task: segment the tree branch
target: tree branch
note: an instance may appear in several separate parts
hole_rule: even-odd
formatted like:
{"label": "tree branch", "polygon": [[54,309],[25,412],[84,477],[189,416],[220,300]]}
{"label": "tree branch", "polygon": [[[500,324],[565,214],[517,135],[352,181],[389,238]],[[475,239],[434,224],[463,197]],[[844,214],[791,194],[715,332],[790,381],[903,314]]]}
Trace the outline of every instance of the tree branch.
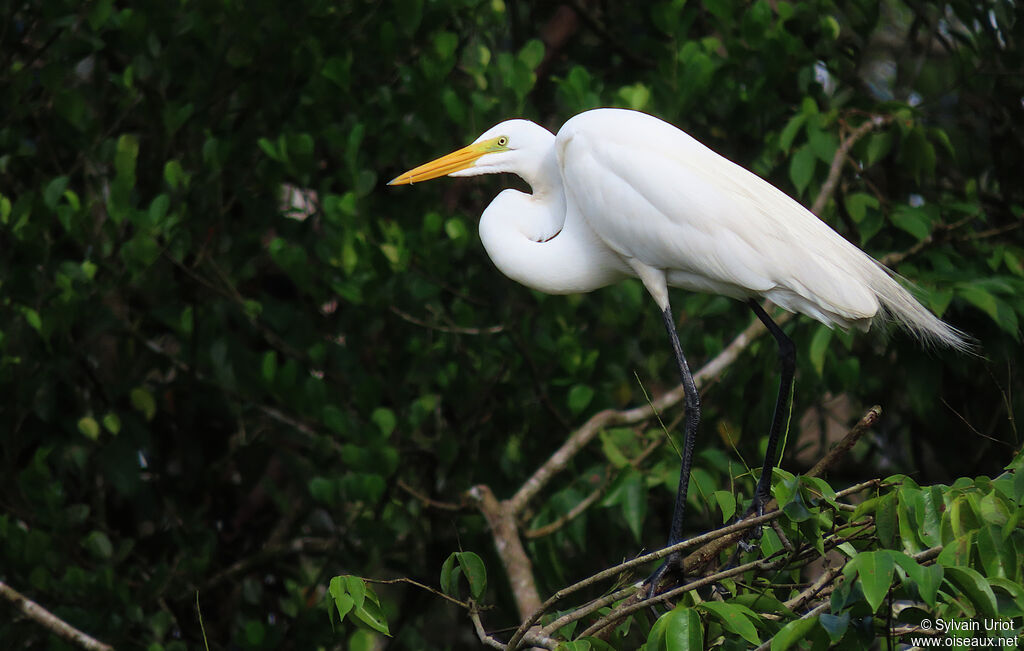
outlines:
{"label": "tree branch", "polygon": [[21,594],[0,580],[0,595],[26,616],[60,637],[90,651],[113,651],[113,647],[97,640],[74,627],[58,617],[42,606]]}
{"label": "tree branch", "polygon": [[819,216],[828,201],[834,194],[844,165],[847,159],[850,150],[857,142],[871,131],[891,121],[893,117],[876,115],[853,130],[841,143],[834,154],[828,175],[810,210],[815,214]]}

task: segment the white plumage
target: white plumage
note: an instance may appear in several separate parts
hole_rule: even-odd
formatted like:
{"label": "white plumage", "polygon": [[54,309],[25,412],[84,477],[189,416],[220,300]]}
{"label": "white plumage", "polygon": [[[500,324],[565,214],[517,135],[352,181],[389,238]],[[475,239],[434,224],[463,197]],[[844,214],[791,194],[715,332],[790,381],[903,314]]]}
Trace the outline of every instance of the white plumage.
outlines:
{"label": "white plumage", "polygon": [[[788,310],[803,313],[831,327],[866,329],[877,316],[891,317],[924,340],[963,349],[966,345],[962,335],[929,312],[879,264],[794,200],[753,173],[719,155],[679,129],[651,115],[622,109],[597,109],[577,115],[565,123],[556,136],[530,121],[512,120],[497,124],[465,149],[396,178],[392,184],[413,182],[441,175],[464,176],[501,172],[517,173],[532,186],[533,195],[506,189],[486,208],[480,223],[480,234],[488,254],[503,273],[522,284],[547,293],[573,293],[590,291],[629,276],[639,277],[663,310],[668,306],[666,285],[738,298],[763,297]],[[450,169],[455,156],[460,167]]]}

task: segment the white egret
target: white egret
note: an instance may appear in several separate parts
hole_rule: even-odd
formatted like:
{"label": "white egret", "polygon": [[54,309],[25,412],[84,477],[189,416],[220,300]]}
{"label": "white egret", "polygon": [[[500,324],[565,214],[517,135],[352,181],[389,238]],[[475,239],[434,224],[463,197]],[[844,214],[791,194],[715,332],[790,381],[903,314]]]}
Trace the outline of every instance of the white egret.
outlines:
{"label": "white egret", "polygon": [[[533,122],[516,119],[497,124],[468,146],[396,177],[388,185],[409,184],[442,176],[469,176],[505,172],[516,174],[531,186],[533,194],[504,189],[483,213],[479,226],[481,240],[492,261],[506,276],[533,289],[552,294],[586,293],[628,277],[639,277],[662,312],[685,391],[685,432],[681,473],[668,544],[680,542],[691,463],[700,411],[699,397],[679,342],[669,302],[668,286],[719,294],[745,301],[777,340],[782,371],[765,461],[753,500],[760,512],[768,498],[780,433],[788,427],[795,362],[795,346],[756,301],[764,298],[789,311],[803,313],[830,327],[867,329],[876,318],[889,317],[925,341],[964,350],[968,345],[961,333],[935,317],[875,261],[786,194],[753,173],[719,155],[676,127],[642,112],[598,108],[572,117],[555,135]],[[676,557],[650,578],[652,591]]]}

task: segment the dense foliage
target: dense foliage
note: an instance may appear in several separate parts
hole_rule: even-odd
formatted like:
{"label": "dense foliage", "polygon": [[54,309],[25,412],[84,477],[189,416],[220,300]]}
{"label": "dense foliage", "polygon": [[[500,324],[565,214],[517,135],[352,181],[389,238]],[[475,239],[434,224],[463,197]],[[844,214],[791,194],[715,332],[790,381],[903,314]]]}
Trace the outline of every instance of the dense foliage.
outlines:
{"label": "dense foliage", "polygon": [[[854,561],[829,616],[854,622],[847,638],[836,620],[790,637],[865,649],[894,601],[910,600],[936,617],[1004,616],[1022,625],[1021,473],[1003,473],[1021,446],[1020,318],[1024,318],[1024,7],[1008,0],[932,4],[846,0],[799,2],[522,3],[515,0],[240,2],[131,2],[3,2],[0,22],[0,579],[92,636],[123,649],[219,648],[372,648],[385,640],[351,613],[339,625],[335,597],[359,596],[362,582],[333,577],[411,578],[458,593],[455,567],[487,567],[488,585],[472,584],[488,631],[520,624],[484,517],[460,497],[478,483],[507,498],[574,428],[597,411],[642,405],[677,382],[661,321],[638,281],[574,297],[548,297],[518,286],[495,271],[474,233],[477,215],[508,178],[442,180],[399,190],[383,185],[394,174],[460,146],[503,118],[522,115],[554,129],[570,116],[596,106],[626,106],[659,115],[808,204],[824,195],[823,220],[918,286],[923,302],[978,341],[977,356],[923,349],[902,333],[848,335],[799,317],[784,326],[799,348],[795,415],[783,468],[799,473],[870,404],[883,405],[883,420],[828,479],[833,487],[898,473],[859,514],[886,522],[845,550]],[[569,511],[607,476],[608,491],[572,523],[527,545],[542,595],[663,543],[679,464],[658,422],[607,429],[531,507],[526,526],[548,524]],[[775,354],[770,341],[758,341],[704,391],[704,418],[687,526],[695,534],[720,525],[727,493],[747,500],[776,393]],[[479,644],[464,610],[409,584],[375,586],[396,648],[454,648]],[[726,298],[672,294],[687,356],[699,368],[750,322],[749,311]],[[753,615],[685,602],[673,625],[739,649]],[[49,631],[1,601],[0,638],[6,648],[67,648]],[[809,513],[785,513],[792,533],[821,539],[832,506],[807,497]],[[876,115],[883,123],[856,141],[836,187],[824,186],[840,143]],[[902,559],[942,542],[947,581]],[[785,505],[812,488],[780,476]],[[756,619],[761,642],[776,630]],[[869,569],[894,581],[864,582]]]}

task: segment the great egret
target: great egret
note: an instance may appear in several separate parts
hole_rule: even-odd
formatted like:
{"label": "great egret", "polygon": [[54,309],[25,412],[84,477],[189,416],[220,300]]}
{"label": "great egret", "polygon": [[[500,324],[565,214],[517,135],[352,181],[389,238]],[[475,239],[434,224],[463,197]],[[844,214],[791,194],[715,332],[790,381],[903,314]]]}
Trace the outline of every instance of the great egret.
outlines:
{"label": "great egret", "polygon": [[[876,317],[887,316],[926,341],[963,350],[968,346],[962,334],[937,318],[890,276],[886,269],[776,187],[713,151],[679,129],[653,116],[631,110],[595,109],[573,117],[555,134],[532,122],[515,118],[492,127],[468,146],[397,176],[388,185],[409,184],[442,176],[469,176],[505,172],[517,174],[531,186],[533,194],[504,189],[483,213],[479,226],[481,240],[492,261],[506,276],[533,289],[552,294],[586,293],[628,277],[639,277],[661,310],[685,391],[685,433],[680,476],[668,544],[680,542],[694,444],[700,413],[699,397],[679,342],[669,302],[668,286],[714,293],[745,301],[776,339],[781,363],[781,378],[764,462],[753,501],[759,513],[768,499],[779,434],[789,425],[796,347],[755,300],[763,297],[789,311],[803,313],[830,327],[867,329]],[[651,576],[651,593],[676,557]]]}

